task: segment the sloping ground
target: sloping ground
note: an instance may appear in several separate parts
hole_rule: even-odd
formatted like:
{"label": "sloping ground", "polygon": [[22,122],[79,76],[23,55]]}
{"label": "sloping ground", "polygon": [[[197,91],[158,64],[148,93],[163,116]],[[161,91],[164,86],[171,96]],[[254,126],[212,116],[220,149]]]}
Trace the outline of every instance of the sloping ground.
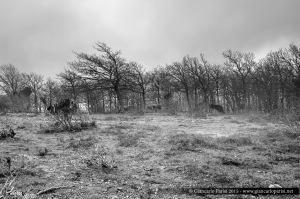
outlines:
{"label": "sloping ground", "polygon": [[[9,188],[14,187],[13,195],[18,198],[144,198],[256,198],[252,195],[209,195],[197,196],[181,192],[180,189],[190,186],[206,188],[211,187],[219,188],[224,187],[267,187],[273,184],[278,184],[283,187],[299,187],[300,183],[300,146],[296,135],[283,125],[269,122],[263,116],[249,115],[212,115],[205,118],[194,118],[183,115],[171,116],[161,113],[141,115],[89,115],[90,119],[96,121],[98,127],[80,132],[65,132],[48,134],[42,133],[41,129],[46,129],[50,119],[42,115],[18,114],[12,114],[0,117],[0,127],[5,129],[8,124],[17,133],[15,137],[0,140],[0,188],[4,186],[11,170],[18,175]],[[260,196],[260,198],[296,198],[299,196]],[[7,157],[11,157],[11,169],[7,163]]]}

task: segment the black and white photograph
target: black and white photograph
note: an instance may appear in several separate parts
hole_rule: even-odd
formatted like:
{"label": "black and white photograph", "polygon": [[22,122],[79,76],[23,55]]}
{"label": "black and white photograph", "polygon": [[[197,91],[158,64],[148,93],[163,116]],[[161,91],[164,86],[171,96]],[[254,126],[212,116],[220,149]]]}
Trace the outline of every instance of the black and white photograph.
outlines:
{"label": "black and white photograph", "polygon": [[0,199],[257,199],[299,199],[300,182],[300,0],[44,0],[0,0]]}

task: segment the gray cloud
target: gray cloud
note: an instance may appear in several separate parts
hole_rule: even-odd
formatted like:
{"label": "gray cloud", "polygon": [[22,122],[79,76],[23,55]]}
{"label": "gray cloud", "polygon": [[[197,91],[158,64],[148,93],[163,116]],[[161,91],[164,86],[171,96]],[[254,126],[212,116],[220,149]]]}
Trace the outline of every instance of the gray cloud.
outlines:
{"label": "gray cloud", "polygon": [[149,68],[180,60],[185,55],[198,56],[203,52],[211,62],[223,63],[222,52],[228,49],[255,53],[257,57],[261,57],[271,50],[276,50],[280,47],[286,47],[290,42],[300,43],[300,26],[298,25],[300,1],[296,0],[250,0],[246,1],[234,0],[153,0],[149,1],[143,0],[90,0],[84,1],[66,0],[62,1],[58,0],[0,0],[0,23],[1,27],[0,36],[0,64],[11,63],[18,67],[21,71],[30,71],[53,77],[67,66],[67,62],[76,59],[71,51],[84,52],[93,52],[93,44],[97,41],[104,42],[116,50],[121,50],[126,59],[139,62]]}

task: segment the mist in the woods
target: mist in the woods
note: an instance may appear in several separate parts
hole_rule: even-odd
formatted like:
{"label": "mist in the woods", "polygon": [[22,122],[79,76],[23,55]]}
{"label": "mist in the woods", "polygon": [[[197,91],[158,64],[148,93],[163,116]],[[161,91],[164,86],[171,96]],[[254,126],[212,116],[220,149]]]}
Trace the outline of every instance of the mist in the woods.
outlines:
{"label": "mist in the woods", "polygon": [[194,57],[187,55],[164,66],[158,66],[149,71],[141,63],[129,61],[122,55],[121,51],[113,49],[104,43],[96,42],[94,46],[94,53],[74,52],[74,61],[69,62],[67,67],[58,75],[57,79],[47,78],[35,73],[22,73],[12,64],[2,64],[0,69],[1,103],[2,109],[13,111],[42,112],[46,106],[67,98],[71,99],[78,103],[83,104],[89,113],[109,113],[121,111],[128,107],[140,109],[146,109],[148,105],[161,105],[167,110],[172,108],[174,112],[181,111],[190,111],[213,104],[222,105],[226,113],[235,113],[241,111],[256,111],[267,113],[277,110],[292,110],[298,106],[300,94],[299,45],[292,43],[288,46],[268,53],[265,57],[256,62],[254,53],[229,50],[223,51],[224,63],[219,64],[207,59],[204,54]]}

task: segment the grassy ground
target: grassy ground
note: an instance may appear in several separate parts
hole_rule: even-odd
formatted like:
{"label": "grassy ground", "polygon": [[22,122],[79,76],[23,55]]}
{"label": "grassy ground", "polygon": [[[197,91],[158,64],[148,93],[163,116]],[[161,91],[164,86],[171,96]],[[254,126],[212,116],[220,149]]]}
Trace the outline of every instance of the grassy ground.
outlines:
{"label": "grassy ground", "polygon": [[[17,198],[23,198],[22,194],[29,198],[83,198],[87,199],[106,198],[161,198],[165,199],[174,198],[186,199],[197,198],[296,198],[300,196],[286,196],[222,195],[210,195],[196,196],[178,191],[184,187],[194,186],[204,188],[212,187],[219,188],[259,187],[266,188],[273,184],[277,184],[285,188],[300,187],[300,143],[298,136],[292,128],[276,122],[271,122],[263,116],[253,115],[211,115],[204,118],[197,118],[180,115],[169,116],[163,113],[149,113],[145,115],[89,115],[90,119],[96,121],[97,127],[79,132],[46,133],[41,130],[47,128],[50,118],[43,115],[17,114],[10,114],[0,117],[0,128],[7,128],[8,124],[16,133],[15,137],[0,140],[0,191],[6,182],[13,182],[6,188],[14,188],[12,194]],[[10,168],[7,158],[11,158]],[[11,172],[15,174],[9,178]]]}

